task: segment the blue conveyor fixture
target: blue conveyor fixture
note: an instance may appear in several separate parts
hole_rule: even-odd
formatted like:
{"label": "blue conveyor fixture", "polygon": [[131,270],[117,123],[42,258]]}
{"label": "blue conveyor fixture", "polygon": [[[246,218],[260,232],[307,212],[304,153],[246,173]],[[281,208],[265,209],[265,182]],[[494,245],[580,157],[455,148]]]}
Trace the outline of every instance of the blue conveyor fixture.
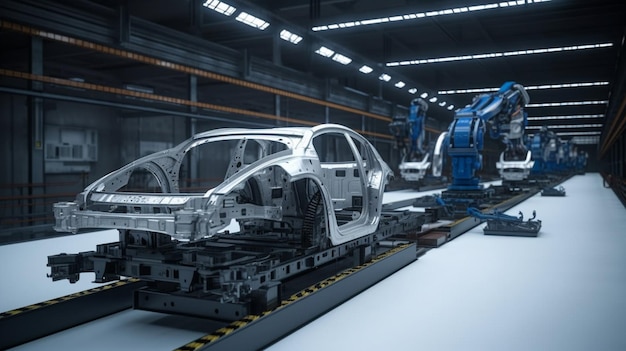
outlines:
{"label": "blue conveyor fixture", "polygon": [[478,209],[473,207],[469,207],[466,212],[471,216],[482,221],[486,221],[487,225],[483,228],[484,234],[491,235],[520,236],[531,236],[536,237],[541,227],[541,220],[535,220],[536,216],[535,210],[533,212],[533,216],[525,221],[523,214],[520,210],[518,217],[505,214],[496,209],[489,213],[483,213]]}

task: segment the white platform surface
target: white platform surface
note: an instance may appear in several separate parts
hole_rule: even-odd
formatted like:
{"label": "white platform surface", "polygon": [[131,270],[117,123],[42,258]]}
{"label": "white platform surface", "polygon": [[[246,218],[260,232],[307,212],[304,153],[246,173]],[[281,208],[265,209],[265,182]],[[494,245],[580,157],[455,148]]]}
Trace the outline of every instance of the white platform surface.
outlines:
{"label": "white platform surface", "polygon": [[[268,350],[421,350],[626,350],[626,210],[611,191],[602,187],[602,181],[598,173],[574,177],[563,184],[567,192],[566,198],[535,196],[506,212],[515,215],[520,210],[528,217],[534,209],[544,225],[537,238],[483,236],[481,225],[439,248],[431,250],[413,263],[271,346]],[[142,311],[129,310],[14,348],[18,350],[83,350],[131,349],[170,350],[209,332],[202,320]],[[96,244],[118,240],[116,230],[92,233],[4,246],[0,246],[0,312],[95,287],[92,274],[82,274],[79,283],[51,282],[47,277],[46,256],[57,253],[93,250]],[[416,196],[414,192],[400,191],[385,194],[385,202]]]}
{"label": "white platform surface", "polygon": [[483,235],[481,225],[439,248],[429,251],[418,260],[270,347],[270,351],[299,350],[479,350],[626,350],[626,210],[611,191],[602,187],[602,181],[598,173],[574,177],[563,184],[567,193],[566,198],[535,196],[506,212],[515,215],[520,209],[528,216],[535,210],[542,221],[542,229],[538,237],[504,237]]}

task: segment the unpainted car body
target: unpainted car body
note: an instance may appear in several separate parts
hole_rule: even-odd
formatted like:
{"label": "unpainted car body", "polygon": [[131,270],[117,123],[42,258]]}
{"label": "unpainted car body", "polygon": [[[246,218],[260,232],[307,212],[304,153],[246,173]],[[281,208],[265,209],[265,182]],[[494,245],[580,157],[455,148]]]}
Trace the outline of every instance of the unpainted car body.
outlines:
{"label": "unpainted car body", "polygon": [[[55,230],[75,232],[83,228],[111,228],[136,232],[154,232],[170,235],[173,239],[195,241],[230,229],[233,222],[239,223],[239,230],[248,232],[281,231],[288,233],[301,233],[303,245],[323,247],[342,244],[376,231],[381,211],[383,190],[393,173],[376,150],[364,137],[347,127],[331,124],[323,124],[312,127],[287,127],[267,129],[218,129],[198,134],[175,147],[143,157],[97,180],[78,194],[75,201],[54,204]],[[200,191],[180,191],[188,183],[185,176],[204,172],[213,176],[220,171],[212,162],[218,159],[226,160],[226,168],[216,186]],[[128,189],[131,178],[138,170],[151,175],[160,192],[139,192]],[[208,145],[223,145],[207,154],[198,155],[195,150]]]}

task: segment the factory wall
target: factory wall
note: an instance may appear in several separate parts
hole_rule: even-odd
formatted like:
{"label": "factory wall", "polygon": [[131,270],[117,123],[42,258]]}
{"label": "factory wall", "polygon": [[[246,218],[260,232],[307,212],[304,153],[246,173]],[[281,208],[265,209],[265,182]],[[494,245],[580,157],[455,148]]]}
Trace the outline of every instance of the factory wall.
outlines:
{"label": "factory wall", "polygon": [[[144,155],[175,145],[188,137],[188,119],[179,117],[144,115],[132,115],[121,109],[96,105],[44,99],[42,141],[40,147],[35,149],[41,156],[31,161],[33,149],[28,145],[33,142],[29,118],[29,98],[22,95],[0,94],[0,146],[5,152],[0,153],[0,184],[0,228],[37,224],[42,217],[52,217],[52,202],[72,200],[84,187],[100,177]],[[85,157],[74,159],[63,153],[63,148],[75,157],[80,147],[72,149],[73,144],[91,144],[89,157],[84,149]]]}
{"label": "factory wall", "polygon": [[26,97],[13,95],[0,94],[0,148],[4,151],[0,153],[0,164],[5,166],[0,168],[0,195],[5,196],[7,192],[11,192],[12,184],[20,183],[24,183],[28,181],[28,169],[29,155],[27,146],[29,133],[28,132],[27,103]]}

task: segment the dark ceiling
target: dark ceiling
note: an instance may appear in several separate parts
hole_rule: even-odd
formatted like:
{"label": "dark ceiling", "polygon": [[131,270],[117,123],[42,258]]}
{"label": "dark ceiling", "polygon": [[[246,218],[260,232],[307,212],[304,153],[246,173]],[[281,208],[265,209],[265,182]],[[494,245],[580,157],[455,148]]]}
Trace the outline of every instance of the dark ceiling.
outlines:
{"label": "dark ceiling", "polygon": [[[105,8],[113,13],[123,6],[130,16],[228,47],[318,78],[330,79],[336,84],[404,106],[424,92],[439,99],[430,106],[429,115],[446,127],[455,113],[447,107],[459,108],[471,102],[477,91],[451,94],[445,92],[464,89],[497,88],[506,81],[513,80],[527,87],[532,103],[527,109],[530,120],[530,134],[540,125],[551,125],[559,132],[592,137],[591,141],[596,142],[603,127],[624,101],[623,75],[624,37],[626,26],[626,1],[590,1],[572,0],[499,2],[495,0],[276,0],[253,1],[231,0],[225,2],[238,9],[229,17],[208,9],[200,0],[118,0],[57,1],[63,6],[96,13]],[[49,45],[46,52],[46,64],[58,72],[89,64],[89,69],[101,72],[103,81],[114,69],[119,77],[148,80],[171,91],[166,95],[177,96],[179,88],[185,88],[185,80],[168,79],[181,75],[158,68],[133,64],[119,58],[91,53],[81,48]],[[312,27],[384,18],[421,13],[426,17],[314,32]],[[212,96],[216,101],[229,100],[229,104],[243,104],[252,109],[256,96],[253,92],[244,96],[225,87],[222,96]],[[271,23],[265,30],[258,30],[234,20],[243,10]],[[315,53],[321,44],[353,59],[351,63],[345,66]],[[304,37],[298,46],[276,38],[283,28]],[[448,57],[448,62],[391,66],[385,63]],[[453,57],[503,52],[504,56],[469,60],[449,60]],[[364,63],[375,69],[369,76],[357,71]],[[533,106],[540,103],[576,103],[568,106]],[[384,72],[392,77],[389,82],[382,82],[377,77]],[[591,86],[557,87],[553,85],[583,83]],[[486,9],[471,11],[461,9],[488,4]],[[386,125],[380,122],[375,127],[379,133],[386,133]],[[572,47],[597,44],[603,46],[576,50]],[[528,53],[541,49],[555,49],[548,53]],[[407,84],[402,88],[393,87],[400,79]],[[536,117],[557,116],[564,118],[540,120]],[[410,88],[418,88],[417,94],[408,93]],[[521,55],[508,54],[523,51]],[[567,140],[572,134],[563,134]]]}
{"label": "dark ceiling", "polygon": [[[407,91],[412,87],[419,87],[418,95],[425,91],[431,96],[438,95],[437,104],[446,101],[444,108],[433,104],[430,113],[441,118],[454,115],[446,109],[451,103],[460,108],[470,102],[476,92],[456,94],[436,94],[442,91],[483,88],[497,88],[505,81],[514,80],[528,87],[532,104],[570,102],[608,101],[615,86],[626,25],[626,1],[526,1],[506,2],[511,6],[503,7],[504,2],[467,0],[429,1],[403,0],[333,0],[225,1],[238,10],[228,17],[203,7],[194,18],[197,3],[146,0],[128,2],[131,15],[183,31],[194,33],[208,40],[241,50],[245,48],[251,55],[274,61],[298,70],[337,79],[341,84],[406,105],[414,96]],[[388,67],[387,62],[554,48],[566,48],[595,44],[611,44],[606,47],[491,58]],[[441,15],[324,31],[311,31],[316,26],[451,9],[499,3],[496,8]],[[607,103],[591,103],[564,107],[528,107],[529,117],[556,116],[604,115],[608,112]],[[578,128],[562,128],[557,131],[600,132],[604,118],[574,118],[567,120],[531,120],[531,125],[548,124],[595,125]],[[278,56],[272,40],[283,27],[303,36],[303,41],[296,46],[282,41]],[[270,26],[263,31],[244,25],[234,19],[241,10],[270,22]],[[321,44],[354,59],[351,64],[344,66],[314,53]],[[542,86],[569,83],[597,83],[589,87],[539,88]],[[367,76],[356,71],[364,62],[376,70]],[[387,83],[381,83],[377,78],[383,71],[393,78]],[[388,88],[399,80],[406,82],[404,89]]]}

